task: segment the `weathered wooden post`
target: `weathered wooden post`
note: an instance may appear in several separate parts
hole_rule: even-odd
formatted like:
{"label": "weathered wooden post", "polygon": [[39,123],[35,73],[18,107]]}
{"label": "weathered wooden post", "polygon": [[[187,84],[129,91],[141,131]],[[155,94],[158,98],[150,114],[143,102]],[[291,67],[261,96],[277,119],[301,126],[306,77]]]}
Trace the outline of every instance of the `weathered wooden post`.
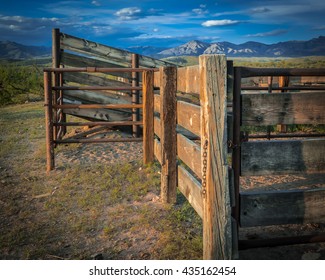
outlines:
{"label": "weathered wooden post", "polygon": [[143,159],[144,165],[154,161],[154,102],[153,81],[154,75],[153,71],[144,71],[143,74]]}
{"label": "weathered wooden post", "polygon": [[177,68],[170,66],[168,67],[160,67],[160,97],[161,103],[160,108],[161,130],[161,135],[160,139],[161,145],[161,200],[166,203],[176,203],[177,176],[176,155],[177,144],[176,129],[176,108],[177,102],[176,98],[177,84]]}
{"label": "weathered wooden post", "polygon": [[[132,104],[139,104],[140,96],[139,90],[132,90]],[[132,72],[132,87],[138,87],[139,85],[139,72]],[[132,68],[139,68],[139,55],[133,53],[131,57],[132,59]],[[140,119],[140,113],[139,109],[133,109],[132,112],[132,121],[139,121]],[[133,125],[133,137],[137,138],[137,136],[138,138],[140,133],[139,130],[139,126],[137,125]]]}
{"label": "weathered wooden post", "polygon": [[227,152],[227,104],[226,83],[227,63],[225,55],[204,55],[199,57],[200,69],[201,130],[202,189],[203,203],[203,259],[232,259],[232,238],[231,215],[231,208],[228,177]]}
{"label": "weathered wooden post", "polygon": [[[289,76],[279,76],[279,87],[288,87],[289,85],[289,78],[290,80]],[[287,131],[287,125],[283,124],[278,124],[277,127],[277,131],[282,133],[286,133]],[[287,92],[287,90],[283,89],[279,92]]]}
{"label": "weathered wooden post", "polygon": [[46,139],[46,148],[47,168],[47,172],[49,172],[54,169],[55,164],[54,161],[54,152],[53,125],[52,98],[52,80],[51,73],[45,70],[44,75],[44,80],[45,110],[45,117]]}

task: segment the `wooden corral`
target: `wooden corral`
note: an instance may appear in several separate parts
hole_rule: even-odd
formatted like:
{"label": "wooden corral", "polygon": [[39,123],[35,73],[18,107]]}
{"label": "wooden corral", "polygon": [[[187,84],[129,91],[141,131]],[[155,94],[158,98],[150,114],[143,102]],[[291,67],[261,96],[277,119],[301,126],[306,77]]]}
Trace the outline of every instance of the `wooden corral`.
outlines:
{"label": "wooden corral", "polygon": [[[285,69],[233,67],[231,61],[227,61],[225,55],[200,55],[199,65],[180,68],[143,56],[135,56],[128,52],[109,47],[54,31],[53,68],[44,70],[46,115],[48,171],[54,168],[54,148],[57,143],[87,142],[87,139],[62,139],[66,126],[87,124],[107,126],[133,125],[133,137],[120,141],[143,141],[145,164],[156,159],[161,163],[161,200],[166,203],[175,203],[177,186],[203,220],[203,259],[233,259],[238,257],[238,250],[244,247],[272,244],[280,244],[283,240],[258,240],[252,245],[237,239],[240,227],[247,227],[286,224],[325,223],[325,189],[280,191],[274,192],[241,192],[240,187],[240,176],[325,172],[325,134],[309,135],[299,133],[299,138],[289,133],[263,135],[263,139],[259,141],[260,135],[251,135],[244,131],[245,126],[258,126],[301,124],[325,124],[325,86],[311,84],[291,85],[288,80],[294,77],[302,80],[306,77],[325,77],[325,69]],[[256,85],[244,85],[243,80],[252,77],[269,77],[267,87]],[[286,241],[298,243],[325,240],[325,236],[302,237]],[[67,123],[65,113],[85,118],[91,122]],[[135,126],[143,125],[143,138],[138,137],[138,131]],[[274,87],[272,77],[278,77],[279,84]],[[140,108],[144,114],[141,121],[139,112]],[[81,56],[69,52],[78,52]]]}
{"label": "wooden corral", "polygon": [[[294,138],[291,133],[268,135],[263,138],[281,138],[274,140],[256,140],[257,136],[243,133],[242,128],[246,126],[257,126],[299,124],[325,124],[325,88],[321,86],[290,86],[287,79],[279,78],[284,80],[278,93],[270,91],[273,86],[267,88],[269,93],[259,93],[265,89],[258,86],[248,88],[242,84],[242,78],[259,76],[290,77],[325,77],[325,69],[260,69],[237,67],[233,68],[231,63],[224,55],[200,56],[200,65],[176,69],[162,67],[159,72],[154,73],[155,87],[160,87],[160,93],[155,90],[154,103],[154,129],[155,133],[154,146],[155,157],[161,164],[161,190],[163,201],[175,202],[175,191],[176,185],[203,220],[204,259],[232,259],[238,257],[238,250],[249,245],[238,239],[238,231],[240,227],[246,227],[285,224],[314,223],[324,222],[325,189],[241,193],[239,182],[240,176],[325,172],[325,141],[324,134],[312,135],[299,134],[300,138]],[[179,92],[197,95],[200,100],[200,105],[178,100]],[[297,243],[324,240],[324,236],[302,237],[285,240],[290,243]],[[258,240],[249,246],[279,244],[284,240]],[[199,137],[194,140],[183,134],[186,130]],[[165,145],[166,138],[170,144]],[[166,111],[170,115],[166,119]]]}

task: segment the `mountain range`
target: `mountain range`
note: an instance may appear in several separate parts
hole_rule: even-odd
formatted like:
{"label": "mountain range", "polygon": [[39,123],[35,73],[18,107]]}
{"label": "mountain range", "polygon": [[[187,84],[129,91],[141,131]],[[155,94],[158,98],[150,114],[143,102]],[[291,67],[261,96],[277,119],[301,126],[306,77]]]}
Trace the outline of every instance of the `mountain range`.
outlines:
{"label": "mountain range", "polygon": [[[150,47],[132,47],[132,51],[158,58],[164,58],[174,56],[198,56],[204,54],[217,54],[222,53],[232,57],[289,57],[312,56],[325,56],[325,36],[318,36],[320,37],[305,41],[289,41],[272,44],[265,44],[251,41],[241,44],[235,44],[227,42],[210,43],[194,40],[182,45],[172,48],[167,48],[158,52],[156,48],[151,49]],[[146,53],[141,53],[143,49]]]}
{"label": "mountain range", "polygon": [[[216,54],[223,53],[231,57],[289,57],[312,56],[325,56],[325,36],[318,36],[320,37],[305,41],[291,41],[281,42],[274,44],[265,44],[251,41],[241,44],[235,44],[228,42],[208,43],[194,40],[182,45],[172,48],[154,47],[150,46],[130,47],[126,50],[136,53],[157,58],[163,58],[175,56],[198,56],[204,54]],[[51,56],[51,47],[35,46],[27,46],[13,42],[7,41],[0,41],[0,58],[5,59],[31,59],[31,58]]]}

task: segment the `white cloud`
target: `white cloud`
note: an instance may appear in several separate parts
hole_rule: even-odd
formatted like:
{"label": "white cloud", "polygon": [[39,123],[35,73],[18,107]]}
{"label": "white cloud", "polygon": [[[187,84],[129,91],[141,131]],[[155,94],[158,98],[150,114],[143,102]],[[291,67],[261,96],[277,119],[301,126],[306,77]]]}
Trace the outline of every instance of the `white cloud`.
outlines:
{"label": "white cloud", "polygon": [[174,37],[170,35],[151,34],[141,34],[141,35],[131,38],[128,39],[131,40],[140,40],[157,39],[170,39]]}
{"label": "white cloud", "polygon": [[258,8],[254,8],[248,11],[252,12],[250,13],[266,13],[271,11],[271,9],[266,7],[256,7]]}
{"label": "white cloud", "polygon": [[120,19],[124,20],[128,20],[137,19],[141,16],[142,12],[142,10],[140,8],[136,7],[127,7],[129,8],[124,8],[116,12],[115,15],[119,17]]}
{"label": "white cloud", "polygon": [[193,12],[199,15],[207,14],[209,12],[206,10],[204,10],[200,8],[196,8],[198,9],[192,9]]}
{"label": "white cloud", "polygon": [[234,20],[225,19],[221,20],[209,20],[202,23],[201,25],[205,27],[222,26],[232,25],[240,23],[240,21]]}
{"label": "white cloud", "polygon": [[101,3],[98,1],[94,0],[90,3],[96,6],[101,6]]}
{"label": "white cloud", "polygon": [[264,37],[275,36],[287,33],[289,31],[285,30],[275,30],[271,31],[262,33],[250,34],[249,34],[244,37]]}

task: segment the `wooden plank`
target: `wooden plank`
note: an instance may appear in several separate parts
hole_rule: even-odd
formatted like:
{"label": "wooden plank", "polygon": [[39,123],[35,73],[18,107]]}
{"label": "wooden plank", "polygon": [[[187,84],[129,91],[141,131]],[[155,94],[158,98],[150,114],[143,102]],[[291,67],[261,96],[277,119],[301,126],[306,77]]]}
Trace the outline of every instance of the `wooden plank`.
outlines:
{"label": "wooden plank", "polygon": [[156,94],[154,94],[154,111],[160,113],[160,95]]}
{"label": "wooden plank", "polygon": [[154,120],[154,131],[156,135],[160,138],[161,138],[161,120],[157,117],[155,115]]}
{"label": "wooden plank", "polygon": [[266,94],[260,93],[242,94],[242,125],[264,125],[287,124],[325,124],[325,112],[324,108],[325,100],[325,92],[305,92],[307,93],[299,92],[293,93],[280,93],[282,94],[274,93]]}
{"label": "wooden plank", "polygon": [[241,175],[245,176],[254,175],[296,174],[301,172],[310,173],[325,172],[325,139],[308,139],[304,140],[297,140],[289,141],[283,140],[243,142],[241,148]]}
{"label": "wooden plank", "polygon": [[177,104],[177,119],[178,125],[180,125],[186,129],[199,136],[201,132],[200,121],[200,116],[201,118],[200,111],[200,106],[189,103],[182,101],[178,101]]}
{"label": "wooden plank", "polygon": [[145,71],[143,78],[143,112],[143,159],[144,165],[154,161],[154,104],[153,81],[153,71]]}
{"label": "wooden plank", "polygon": [[325,223],[325,188],[320,189],[304,190],[279,191],[241,193],[240,197],[241,205],[241,210],[240,221],[242,227],[265,226],[271,225],[292,224],[321,223]]}
{"label": "wooden plank", "polygon": [[159,140],[158,139],[154,139],[154,154],[160,164],[161,164],[161,144]]}
{"label": "wooden plank", "polygon": [[131,99],[129,95],[104,92],[96,92],[81,90],[65,90],[64,93],[64,97],[71,99],[76,99],[82,101],[80,102],[89,103],[110,104],[127,104],[131,103]]}
{"label": "wooden plank", "polygon": [[180,134],[177,134],[177,154],[180,159],[201,179],[202,178],[201,163],[201,149],[199,145]]}
{"label": "wooden plank", "polygon": [[[108,61],[117,62],[121,63],[121,61],[126,61],[131,63],[131,54],[133,53],[127,51],[111,47],[84,39],[61,33],[61,43],[60,45],[62,49],[69,50],[74,52],[81,53],[91,56],[96,56],[104,59]],[[139,55],[140,67],[148,67],[150,68],[162,66],[170,66],[174,64],[152,58],[147,56]]]}
{"label": "wooden plank", "polygon": [[154,87],[155,87],[159,88],[160,86],[160,71],[156,71],[158,72],[154,72]]}
{"label": "wooden plank", "polygon": [[[81,109],[78,108],[74,109],[64,109],[63,112],[71,115],[80,117],[93,119],[98,120],[113,121],[117,121],[130,120],[131,118],[131,112],[126,112],[121,110],[101,109]],[[74,102],[68,99],[64,99],[65,104],[70,103]]]}
{"label": "wooden plank", "polygon": [[160,115],[161,123],[161,135],[160,140],[162,148],[161,165],[161,198],[164,203],[176,203],[177,178],[176,157],[176,92],[177,88],[176,85],[177,71],[176,67],[161,67],[160,70],[161,76],[160,85],[161,107]]}
{"label": "wooden plank", "polygon": [[227,150],[227,117],[226,70],[227,64],[225,55],[204,55],[199,57],[200,67],[200,89],[201,111],[201,139],[202,183],[203,205],[203,259],[231,259],[233,254],[231,212],[231,205],[228,181]]}
{"label": "wooden plank", "polygon": [[202,219],[203,216],[203,202],[201,194],[201,185],[184,167],[180,166],[178,166],[178,188],[187,199],[191,205]]}
{"label": "wooden plank", "polygon": [[131,85],[128,83],[124,83],[110,78],[108,75],[104,76],[95,75],[87,73],[86,73],[65,72],[63,75],[65,83],[68,82],[78,83],[78,84],[94,86],[99,86],[120,87],[127,87]]}
{"label": "wooden plank", "polygon": [[[105,61],[98,59],[88,58],[88,57],[71,54],[72,53],[61,52],[61,65],[65,65],[65,68],[70,67],[87,67],[108,68],[120,68],[129,67],[131,66],[127,63],[121,64],[123,63],[113,63],[106,61]],[[113,76],[120,77],[127,79],[131,79],[131,73],[129,72],[110,72],[109,74]]]}
{"label": "wooden plank", "polygon": [[[288,87],[290,82],[290,77],[285,76],[281,76],[277,78],[279,78],[279,87]],[[277,131],[282,133],[286,133],[287,131],[287,126],[283,124],[278,124],[277,127]],[[287,90],[282,90],[279,92],[287,92]]]}
{"label": "wooden plank", "polygon": [[191,66],[178,68],[177,77],[177,90],[182,92],[189,93],[199,94],[200,86],[200,76],[199,65],[194,65],[196,66]]}

